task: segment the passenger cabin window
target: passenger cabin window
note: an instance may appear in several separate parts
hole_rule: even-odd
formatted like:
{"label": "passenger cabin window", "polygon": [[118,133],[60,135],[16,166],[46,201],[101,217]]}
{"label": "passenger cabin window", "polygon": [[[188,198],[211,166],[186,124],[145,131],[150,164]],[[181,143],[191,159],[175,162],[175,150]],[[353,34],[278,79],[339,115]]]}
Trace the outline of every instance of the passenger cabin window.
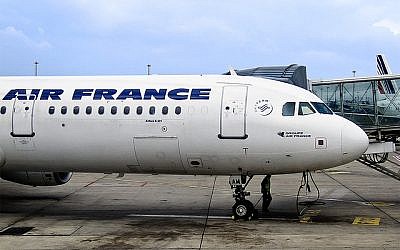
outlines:
{"label": "passenger cabin window", "polygon": [[[50,106],[49,109],[49,114],[51,114],[51,115],[55,113],[55,107],[54,106]],[[2,108],[3,108],[3,107],[2,106]],[[3,114],[3,113],[2,112],[2,114]]]}
{"label": "passenger cabin window", "polygon": [[92,113],[92,107],[91,106],[87,106],[86,109],[86,114],[89,115]]}
{"label": "passenger cabin window", "polygon": [[130,107],[129,106],[125,106],[124,109],[124,114],[127,115],[130,113]]}
{"label": "passenger cabin window", "polygon": [[300,102],[299,106],[298,115],[308,115],[316,113],[316,112],[312,106],[307,102]]}
{"label": "passenger cabin window", "polygon": [[155,113],[155,107],[153,106],[152,105],[149,109],[149,113],[150,115],[154,115]]}
{"label": "passenger cabin window", "polygon": [[137,115],[141,115],[143,112],[143,107],[142,106],[138,106],[136,110]]}
{"label": "passenger cabin window", "polygon": [[111,109],[111,114],[114,115],[117,113],[117,107],[116,106],[112,106]]}
{"label": "passenger cabin window", "polygon": [[76,115],[79,114],[79,106],[75,106],[73,109],[73,113]]}
{"label": "passenger cabin window", "polygon": [[167,115],[168,113],[168,107],[166,106],[165,105],[162,109],[162,113],[163,115]]}
{"label": "passenger cabin window", "polygon": [[179,106],[178,105],[175,109],[175,114],[177,115],[181,114],[181,107]]}
{"label": "passenger cabin window", "polygon": [[311,102],[311,103],[318,112],[322,114],[328,114],[332,115],[333,113],[325,103],[313,102]]}
{"label": "passenger cabin window", "polygon": [[288,102],[283,105],[282,114],[284,116],[294,116],[295,112],[295,102]]}
{"label": "passenger cabin window", "polygon": [[100,106],[98,109],[98,113],[99,115],[103,115],[105,110],[104,107],[105,106]]}
{"label": "passenger cabin window", "polygon": [[1,115],[2,114],[6,114],[6,106],[2,106],[0,110]]}
{"label": "passenger cabin window", "polygon": [[67,112],[67,107],[66,106],[62,106],[61,110],[61,114],[65,115]]}

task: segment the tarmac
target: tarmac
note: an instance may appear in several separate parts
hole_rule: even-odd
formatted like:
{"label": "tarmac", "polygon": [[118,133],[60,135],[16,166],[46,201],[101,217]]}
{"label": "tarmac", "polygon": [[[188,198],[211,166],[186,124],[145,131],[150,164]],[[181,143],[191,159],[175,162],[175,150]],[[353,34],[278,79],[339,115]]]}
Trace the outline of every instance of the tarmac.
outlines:
{"label": "tarmac", "polygon": [[[400,182],[356,162],[335,168],[312,173],[320,193],[319,201],[306,207],[303,201],[310,201],[317,197],[317,189],[311,184],[311,193],[306,194],[303,188],[298,200],[301,204],[297,207],[297,195],[302,175],[296,174],[272,176],[272,201],[269,213],[251,221],[233,220],[231,208],[234,202],[227,176],[186,176],[130,174],[118,179],[116,174],[91,174],[75,173],[70,182],[62,186],[50,187],[31,187],[0,180],[0,249],[124,249],[141,248],[238,249],[325,248],[400,248]],[[263,176],[255,176],[246,189],[252,193],[249,198],[260,211],[261,201],[260,184]],[[390,156],[392,161],[400,163],[400,159]],[[399,171],[398,165],[387,162],[395,169]],[[297,210],[303,213],[299,217]]]}

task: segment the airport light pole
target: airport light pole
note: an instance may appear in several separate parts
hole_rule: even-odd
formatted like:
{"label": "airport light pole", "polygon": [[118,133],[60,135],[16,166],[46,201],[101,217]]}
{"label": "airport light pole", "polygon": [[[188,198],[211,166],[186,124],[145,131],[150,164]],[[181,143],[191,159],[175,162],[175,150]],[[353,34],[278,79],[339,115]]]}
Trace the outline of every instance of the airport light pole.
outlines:
{"label": "airport light pole", "polygon": [[151,64],[148,64],[147,67],[147,75],[150,75]]}
{"label": "airport light pole", "polygon": [[353,77],[357,76],[356,75],[356,70],[353,70],[352,73],[353,73]]}
{"label": "airport light pole", "polygon": [[35,76],[38,76],[38,68],[39,62],[37,61],[34,62],[35,68]]}

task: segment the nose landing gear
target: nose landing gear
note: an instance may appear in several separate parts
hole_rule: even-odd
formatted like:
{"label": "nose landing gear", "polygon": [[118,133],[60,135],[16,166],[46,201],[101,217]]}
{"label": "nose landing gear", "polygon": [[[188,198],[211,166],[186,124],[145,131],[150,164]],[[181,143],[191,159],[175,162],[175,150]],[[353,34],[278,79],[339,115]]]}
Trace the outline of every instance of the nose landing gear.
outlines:
{"label": "nose landing gear", "polygon": [[233,196],[235,200],[235,203],[232,208],[233,215],[233,219],[238,220],[236,219],[240,219],[251,220],[257,216],[257,211],[254,207],[253,203],[246,199],[245,197],[250,195],[250,192],[246,192],[245,189],[253,177],[252,175],[247,181],[247,175],[242,175],[240,176],[231,176],[229,180],[229,184],[234,191]]}

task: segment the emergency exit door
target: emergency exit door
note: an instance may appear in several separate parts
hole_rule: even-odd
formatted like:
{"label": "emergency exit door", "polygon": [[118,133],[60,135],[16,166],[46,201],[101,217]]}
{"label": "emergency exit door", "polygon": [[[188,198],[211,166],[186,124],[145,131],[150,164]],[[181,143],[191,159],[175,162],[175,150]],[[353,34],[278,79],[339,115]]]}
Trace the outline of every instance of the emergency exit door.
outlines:
{"label": "emergency exit door", "polygon": [[247,138],[246,129],[246,113],[247,97],[248,87],[241,85],[231,85],[229,86],[224,86],[222,94],[222,100],[220,116],[220,131],[219,138],[224,139],[243,139]]}
{"label": "emergency exit door", "polygon": [[12,131],[11,135],[17,137],[30,137],[34,136],[33,127],[33,111],[35,100],[20,100],[16,98],[14,103],[12,117]]}

